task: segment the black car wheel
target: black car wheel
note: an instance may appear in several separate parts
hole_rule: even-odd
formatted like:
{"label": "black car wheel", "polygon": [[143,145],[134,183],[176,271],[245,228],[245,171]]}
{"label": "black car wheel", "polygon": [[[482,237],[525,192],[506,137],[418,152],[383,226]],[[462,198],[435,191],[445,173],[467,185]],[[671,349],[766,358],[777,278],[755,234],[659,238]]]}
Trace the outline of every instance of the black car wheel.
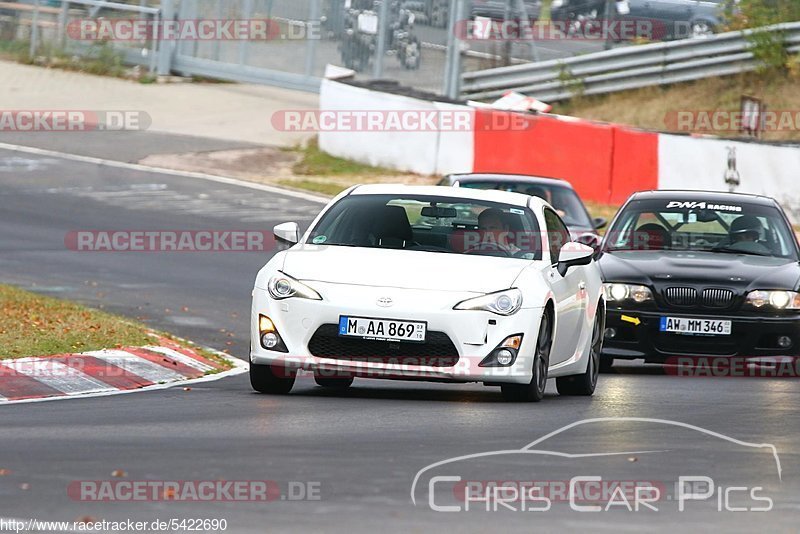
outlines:
{"label": "black car wheel", "polygon": [[603,335],[605,328],[605,314],[602,308],[599,307],[593,330],[591,346],[589,359],[586,371],[579,375],[574,375],[557,378],[556,383],[557,389],[560,395],[581,396],[591,396],[595,391],[601,364],[601,355],[603,339]]}
{"label": "black car wheel", "polygon": [[532,372],[532,378],[530,384],[505,384],[501,386],[502,395],[507,401],[524,402],[539,402],[544,396],[548,374],[550,349],[552,345],[553,331],[552,311],[548,307],[543,315],[539,331]]}
{"label": "black car wheel", "polygon": [[281,395],[288,394],[294,385],[296,377],[296,371],[290,370],[285,367],[276,365],[265,365],[250,363],[250,371],[249,371],[251,386],[260,393]]}

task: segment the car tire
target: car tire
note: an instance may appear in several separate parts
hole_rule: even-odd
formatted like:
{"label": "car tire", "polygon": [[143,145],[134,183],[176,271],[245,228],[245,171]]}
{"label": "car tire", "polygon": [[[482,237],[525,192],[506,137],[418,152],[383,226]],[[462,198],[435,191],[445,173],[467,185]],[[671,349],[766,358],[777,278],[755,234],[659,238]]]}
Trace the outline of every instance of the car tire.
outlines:
{"label": "car tire", "polygon": [[599,308],[594,324],[589,359],[586,370],[583,374],[560,377],[556,379],[556,384],[557,390],[560,395],[571,396],[590,396],[594,393],[596,386],[600,369],[601,355],[603,339],[603,335],[605,328],[605,314],[602,308]]}
{"label": "car tire", "polygon": [[322,376],[315,375],[314,378],[315,382],[320,386],[325,388],[343,390],[349,388],[353,384],[354,380],[353,376],[344,378],[320,377]]}
{"label": "car tire", "polygon": [[552,310],[548,307],[542,317],[536,346],[531,383],[525,384],[505,384],[501,386],[501,391],[505,400],[515,402],[538,402],[543,399],[546,386],[549,363],[549,359],[553,336]]}
{"label": "car tire", "polygon": [[284,395],[290,392],[295,382],[296,372],[289,371],[286,367],[275,365],[265,365],[250,363],[250,370],[249,372],[251,385],[254,390],[260,393],[278,395]]}

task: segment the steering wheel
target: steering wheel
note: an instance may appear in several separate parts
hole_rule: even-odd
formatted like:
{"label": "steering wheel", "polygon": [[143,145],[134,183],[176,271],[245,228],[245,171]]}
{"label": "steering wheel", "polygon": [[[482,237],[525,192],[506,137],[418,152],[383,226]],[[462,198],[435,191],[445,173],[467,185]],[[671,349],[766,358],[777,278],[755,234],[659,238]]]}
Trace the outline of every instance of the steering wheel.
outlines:
{"label": "steering wheel", "polygon": [[485,242],[477,245],[465,251],[464,254],[475,254],[481,252],[494,252],[503,254],[507,257],[511,257],[513,253],[500,247],[497,243],[491,242]]}

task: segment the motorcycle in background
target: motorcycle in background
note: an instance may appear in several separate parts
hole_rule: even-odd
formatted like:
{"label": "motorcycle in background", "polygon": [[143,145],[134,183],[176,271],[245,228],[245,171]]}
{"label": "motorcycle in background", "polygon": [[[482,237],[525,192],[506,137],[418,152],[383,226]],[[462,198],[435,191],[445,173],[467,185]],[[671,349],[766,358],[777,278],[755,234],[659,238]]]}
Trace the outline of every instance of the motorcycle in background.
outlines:
{"label": "motorcycle in background", "polygon": [[415,70],[419,68],[421,57],[421,42],[413,32],[415,17],[413,12],[405,6],[406,2],[401,0],[345,0],[344,30],[339,47],[342,60],[345,66],[358,72],[367,70],[377,50],[380,5],[382,1],[389,1],[389,23],[386,28],[386,54],[396,56],[402,67],[409,70]]}

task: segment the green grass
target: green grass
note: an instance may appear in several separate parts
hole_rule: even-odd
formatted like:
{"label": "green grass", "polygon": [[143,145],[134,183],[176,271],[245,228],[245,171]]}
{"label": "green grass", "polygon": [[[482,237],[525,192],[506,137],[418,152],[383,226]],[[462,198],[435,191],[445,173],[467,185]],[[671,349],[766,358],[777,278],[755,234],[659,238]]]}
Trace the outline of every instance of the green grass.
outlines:
{"label": "green grass", "polygon": [[[797,88],[800,81],[800,55],[794,55],[785,70],[763,74],[755,73],[709,78],[685,83],[645,88],[602,95],[583,96],[554,104],[553,112],[593,120],[603,121],[662,131],[677,131],[689,133],[679,129],[675,119],[678,111],[709,111],[720,110],[734,112],[740,111],[741,95],[748,95],[762,99],[771,110],[800,110],[800,92]],[[797,141],[800,137],[800,131],[790,128],[782,130],[764,132],[764,140]],[[739,132],[720,132],[703,130],[698,123],[692,133],[708,133],[736,137]]]}
{"label": "green grass", "polygon": [[146,327],[107,313],[89,309],[73,303],[36,294],[0,284],[0,358],[12,358],[80,352],[125,346],[138,346],[152,344],[153,338],[148,336]]}
{"label": "green grass", "polygon": [[299,146],[288,150],[299,153],[302,157],[293,167],[294,174],[304,176],[337,176],[348,177],[369,176],[381,174],[397,175],[402,173],[395,170],[367,165],[329,155],[320,150],[316,139],[312,139],[304,146]]}
{"label": "green grass", "polygon": [[333,182],[325,182],[314,180],[279,180],[278,184],[291,188],[300,189],[325,195],[334,196],[347,188],[348,186]]}
{"label": "green grass", "polygon": [[[84,352],[95,350],[152,345],[156,342],[153,333],[169,339],[181,345],[189,347],[204,357],[213,361],[228,369],[232,366],[217,354],[165,333],[155,332],[143,325],[115,315],[92,309],[67,301],[41,295],[6,285],[0,285],[0,359],[7,359]],[[206,374],[218,373],[222,370],[213,370]]]}

